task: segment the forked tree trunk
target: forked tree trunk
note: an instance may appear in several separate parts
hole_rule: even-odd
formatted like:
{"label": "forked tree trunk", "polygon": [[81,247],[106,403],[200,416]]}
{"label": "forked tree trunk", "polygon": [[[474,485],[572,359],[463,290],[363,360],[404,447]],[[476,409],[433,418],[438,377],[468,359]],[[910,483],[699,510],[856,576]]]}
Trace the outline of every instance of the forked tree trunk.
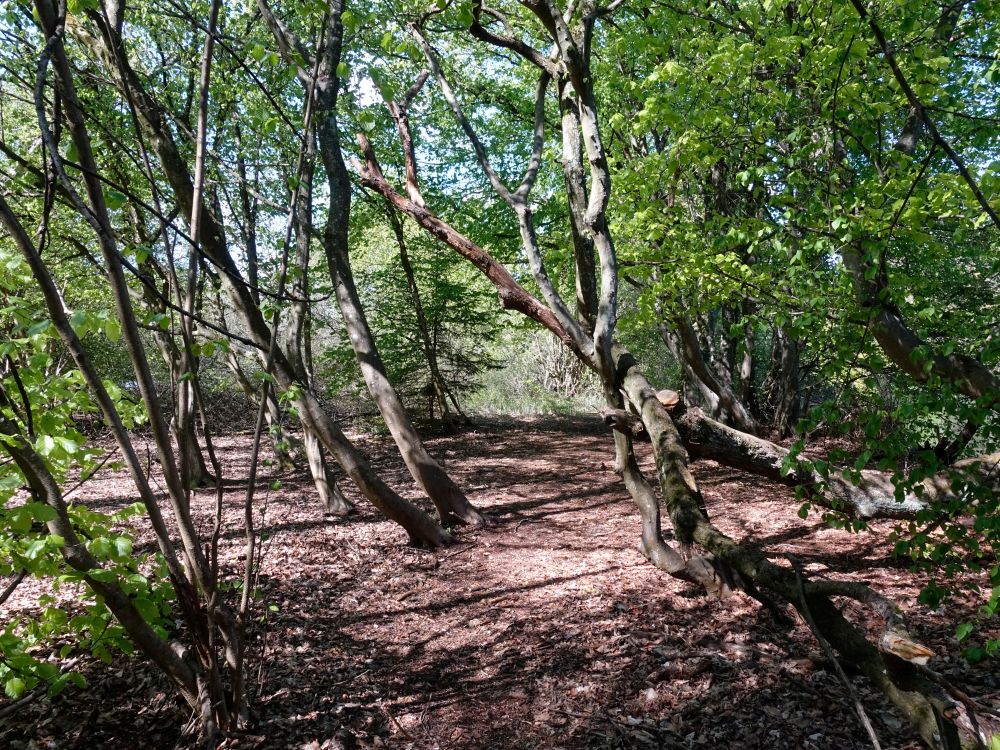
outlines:
{"label": "forked tree trunk", "polygon": [[[613,349],[613,373],[603,373],[605,392],[622,392],[633,405],[653,443],[660,488],[677,538],[683,544],[697,543],[712,555],[696,577],[709,590],[722,593],[737,584],[778,612],[789,603],[801,612],[808,609],[816,620],[819,631],[847,660],[856,664],[916,726],[927,743],[936,748],[959,748],[957,717],[970,712],[954,700],[925,671],[878,648],[847,620],[831,601],[830,596],[849,596],[870,605],[885,622],[883,633],[898,632],[902,625],[894,606],[863,585],[836,581],[801,582],[791,570],[774,565],[752,547],[739,545],[715,528],[705,515],[696,483],[687,466],[688,455],[669,414],[626,350],[616,345]],[[378,191],[435,236],[441,238],[476,265],[497,287],[503,299],[518,300],[518,308],[573,347],[577,340],[562,328],[559,316],[543,307],[501,269],[494,259],[422,206],[402,197],[385,180],[365,136],[358,137],[365,159],[362,183]],[[629,460],[628,445],[618,445],[628,486],[643,514],[643,549],[658,566],[681,578],[692,580],[686,567],[681,569],[676,558],[659,546],[657,535],[657,510],[648,487]],[[559,18],[538,10],[550,23],[559,24]]]}
{"label": "forked tree trunk", "polygon": [[822,636],[847,660],[858,667],[913,723],[930,746],[957,750],[962,745],[955,721],[967,708],[950,696],[929,672],[875,645],[840,613],[830,596],[848,596],[870,606],[883,619],[882,640],[894,634],[907,635],[895,606],[863,585],[837,581],[803,582],[797,571],[775,565],[751,547],[736,543],[713,526],[699,507],[697,487],[686,466],[687,456],[677,429],[649,383],[626,351],[620,348],[616,350],[624,391],[636,408],[652,442],[661,491],[678,540],[698,543],[734,572],[745,585],[750,585],[778,604],[790,604],[802,613],[807,609]]}
{"label": "forked tree trunk", "polygon": [[[486,520],[426,449],[388,377],[358,295],[350,265],[348,235],[352,186],[342,154],[336,108],[338,79],[335,74],[331,80],[322,80],[317,87],[317,123],[320,149],[329,184],[329,213],[323,240],[331,279],[348,334],[366,384],[413,478],[434,504],[443,524],[483,524]],[[343,5],[335,0],[331,14],[338,19],[330,33],[342,34],[339,18]],[[336,44],[328,40],[328,48],[336,47],[336,61],[340,59],[339,38]]]}
{"label": "forked tree trunk", "polygon": [[[951,699],[931,674],[879,648],[845,618],[830,599],[835,596],[851,597],[871,607],[886,623],[882,633],[899,632],[903,624],[894,606],[861,584],[837,581],[803,581],[798,571],[777,566],[750,545],[739,545],[711,524],[703,510],[697,485],[687,466],[688,455],[668,412],[627,351],[611,342],[615,321],[616,263],[605,216],[610,185],[610,174],[599,131],[589,60],[594,24],[601,15],[612,12],[612,6],[584,10],[578,22],[566,17],[549,3],[523,3],[553,42],[553,59],[528,46],[522,39],[500,35],[477,22],[482,4],[474,3],[472,33],[480,39],[517,54],[541,70],[533,149],[526,179],[515,194],[508,190],[492,169],[482,144],[438,74],[440,84],[496,193],[506,200],[521,221],[523,247],[531,258],[536,281],[551,307],[546,309],[507,274],[502,274],[495,259],[428,211],[423,204],[402,197],[385,181],[365,135],[357,136],[365,159],[361,180],[475,264],[497,287],[503,300],[518,300],[518,308],[556,334],[601,375],[608,404],[613,408],[620,391],[637,412],[653,446],[660,488],[676,535],[682,543],[698,543],[715,558],[712,567],[776,609],[791,604],[801,613],[810,612],[817,625],[817,634],[858,667],[906,714],[931,746],[951,750],[960,746],[958,720],[966,707]],[[532,170],[537,169],[544,118],[544,88],[548,76],[565,72],[573,84],[580,117],[579,125],[591,169],[590,196],[584,216],[570,215],[580,228],[591,232],[601,260],[601,299],[592,342],[582,335],[578,325],[566,315],[566,306],[547,279],[530,226],[526,226],[524,201],[533,182]],[[403,137],[408,183],[416,171],[414,154]],[[434,61],[431,46],[413,31],[433,67]],[[622,463],[628,465],[627,445],[619,447]],[[640,507],[647,500],[638,490]]]}

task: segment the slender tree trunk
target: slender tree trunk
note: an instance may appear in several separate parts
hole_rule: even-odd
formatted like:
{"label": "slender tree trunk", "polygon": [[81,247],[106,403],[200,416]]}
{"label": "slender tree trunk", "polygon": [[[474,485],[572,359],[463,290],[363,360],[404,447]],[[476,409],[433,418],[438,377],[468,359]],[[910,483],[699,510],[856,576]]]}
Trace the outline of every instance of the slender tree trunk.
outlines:
{"label": "slender tree trunk", "polygon": [[690,322],[678,316],[674,322],[681,354],[694,374],[717,398],[719,408],[724,409],[735,426],[746,432],[757,434],[761,433],[761,428],[731,387],[729,379],[718,375],[722,367],[711,367],[703,357],[696,332]]}
{"label": "slender tree trunk", "polygon": [[[153,337],[158,351],[171,376],[171,382],[174,386],[173,411],[170,422],[171,430],[180,455],[181,466],[187,466],[187,471],[181,473],[187,490],[213,485],[216,480],[207,467],[197,433],[193,414],[188,418],[181,414],[181,400],[179,396],[180,389],[193,387],[189,378],[183,378],[183,364],[181,355],[170,333],[161,329],[156,331]],[[151,305],[150,309],[157,310],[163,315],[167,308],[143,285],[147,305]],[[193,411],[193,394],[190,394],[188,403]]]}
{"label": "slender tree trunk", "polygon": [[779,327],[774,329],[774,342],[772,350],[772,368],[768,375],[767,394],[774,413],[772,424],[779,436],[784,437],[792,434],[801,415],[801,404],[799,375],[801,344],[784,329]]}
{"label": "slender tree trunk", "polygon": [[323,454],[322,446],[315,432],[310,428],[303,425],[303,442],[310,472],[325,514],[330,515],[346,515],[352,511],[353,507],[347,499],[332,476]]}
{"label": "slender tree trunk", "polygon": [[[297,272],[290,287],[293,298],[289,312],[289,329],[285,344],[286,356],[301,381],[310,389],[314,388],[311,367],[306,366],[311,360],[311,337],[308,333],[311,327],[310,302],[310,253],[313,183],[316,154],[315,136],[311,128],[305,135],[306,141],[300,173],[296,204],[293,208],[293,225],[296,243],[295,263]],[[346,515],[354,509],[340,489],[325,459],[322,446],[313,428],[303,421],[303,440],[310,473],[325,514]]]}
{"label": "slender tree trunk", "polygon": [[457,401],[440,371],[437,355],[437,349],[431,335],[420,296],[415,274],[409,255],[404,229],[397,212],[391,205],[387,203],[386,212],[395,235],[399,251],[400,259],[417,322],[418,333],[428,367],[430,378],[432,404],[436,404],[442,425],[447,429],[455,428],[456,417],[449,405],[449,399],[454,403],[458,416],[468,424],[468,418],[458,406]]}
{"label": "slender tree trunk", "polygon": [[191,375],[177,382],[177,389],[175,393],[174,413],[171,420],[171,429],[178,447],[182,479],[186,489],[191,490],[215,485],[216,480],[208,469],[198,438],[196,425],[197,397],[194,389],[198,387],[194,379],[198,375]]}
{"label": "slender tree trunk", "polygon": [[[329,213],[323,240],[331,279],[350,340],[367,386],[413,478],[434,504],[444,525],[464,523],[482,525],[485,519],[443,469],[428,453],[387,376],[357,292],[349,259],[348,230],[351,200],[351,182],[343,159],[336,111],[338,79],[335,74],[317,86],[317,124],[320,148],[329,184]],[[339,18],[343,5],[335,0],[331,16],[336,16],[336,22],[331,26],[327,49],[334,50],[332,68],[334,72],[340,59],[339,35],[343,33]]]}
{"label": "slender tree trunk", "polygon": [[[562,156],[561,160],[567,192],[567,198],[571,216],[583,217],[587,209],[586,180],[583,165],[583,147],[580,135],[579,111],[572,86],[567,78],[561,77],[558,81],[559,105],[562,123]],[[598,312],[598,293],[596,280],[595,248],[592,236],[585,231],[580,221],[570,221],[570,227],[574,250],[577,317],[588,332],[592,333]]]}
{"label": "slender tree trunk", "polygon": [[[684,348],[676,331],[665,322],[661,322],[658,327],[661,337],[681,369],[681,373],[685,388],[684,400],[689,406],[701,406],[716,418],[722,414],[719,396],[707,386],[695,372],[685,355]],[[691,392],[692,390],[698,394],[697,402]]]}

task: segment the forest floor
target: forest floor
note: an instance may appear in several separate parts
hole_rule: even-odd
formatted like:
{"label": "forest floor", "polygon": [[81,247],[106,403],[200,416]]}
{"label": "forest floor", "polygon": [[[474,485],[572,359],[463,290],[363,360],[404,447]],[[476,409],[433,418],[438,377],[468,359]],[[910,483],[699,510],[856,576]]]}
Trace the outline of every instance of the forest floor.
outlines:
{"label": "forest floor", "polygon": [[[262,486],[264,549],[261,583],[264,594],[248,647],[256,726],[227,747],[310,750],[333,748],[769,748],[870,748],[846,691],[802,622],[785,631],[742,593],[720,602],[656,570],[637,552],[638,516],[613,468],[612,438],[594,418],[483,420],[470,432],[428,440],[432,451],[493,521],[489,528],[457,531],[458,544],[433,553],[407,547],[404,533],[364,504],[348,519],[323,519],[305,473],[282,476],[280,490]],[[786,553],[796,554],[810,575],[864,580],[902,605],[916,637],[937,651],[931,665],[973,694],[1000,706],[995,664],[969,665],[959,658],[954,624],[973,617],[979,601],[961,594],[933,613],[915,601],[924,579],[890,557],[885,535],[892,523],[875,525],[879,534],[833,531],[813,515],[800,520],[792,491],[706,461],[693,465],[714,523],[737,539],[752,538],[782,564]],[[156,672],[138,660],[112,666],[83,662],[89,686],[29,703],[0,724],[0,748],[174,748],[187,715]],[[222,565],[227,574],[238,574],[243,546],[241,524],[250,435],[217,437],[227,482]],[[865,681],[857,677],[858,690],[884,748],[919,748],[913,732]],[[354,435],[384,477],[411,499],[417,494],[387,438]],[[135,499],[125,476],[105,471],[76,497],[97,509],[111,510]],[[208,490],[194,500],[200,523],[208,530],[214,497]],[[30,607],[31,587],[26,584],[5,608]],[[848,614],[857,622],[864,612],[849,605]]]}

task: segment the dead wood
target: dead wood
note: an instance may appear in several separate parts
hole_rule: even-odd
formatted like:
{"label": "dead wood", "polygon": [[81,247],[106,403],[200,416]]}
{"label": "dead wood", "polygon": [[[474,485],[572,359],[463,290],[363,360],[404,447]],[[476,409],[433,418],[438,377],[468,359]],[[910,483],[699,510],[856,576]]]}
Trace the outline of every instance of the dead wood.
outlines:
{"label": "dead wood", "polygon": [[994,469],[1000,462],[1000,453],[957,461],[949,470],[924,480],[919,487],[919,492],[910,492],[899,497],[891,474],[868,469],[860,470],[860,481],[856,484],[847,478],[842,468],[831,465],[825,474],[805,461],[790,462],[788,449],[766,440],[728,427],[710,418],[696,407],[677,415],[676,426],[685,447],[693,458],[711,460],[764,477],[791,487],[805,487],[810,502],[837,510],[861,519],[915,519],[917,514],[930,508],[931,503],[959,499],[953,488],[953,478],[974,482],[990,482],[995,486],[998,480]]}

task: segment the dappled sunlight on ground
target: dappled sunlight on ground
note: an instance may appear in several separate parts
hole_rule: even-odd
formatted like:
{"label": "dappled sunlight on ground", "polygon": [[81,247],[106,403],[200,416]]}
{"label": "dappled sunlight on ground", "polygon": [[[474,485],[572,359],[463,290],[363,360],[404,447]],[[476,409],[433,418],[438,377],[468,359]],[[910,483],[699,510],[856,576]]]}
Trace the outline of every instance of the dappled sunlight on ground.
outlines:
{"label": "dappled sunlight on ground", "polygon": [[[361,511],[348,519],[322,519],[305,475],[283,476],[280,490],[262,482],[264,553],[261,580],[264,596],[250,642],[251,681],[263,683],[254,706],[259,724],[237,746],[267,748],[405,747],[419,748],[845,748],[867,744],[841,683],[826,666],[804,625],[783,633],[755,603],[740,593],[721,603],[649,566],[637,551],[639,519],[613,467],[613,443],[595,419],[486,420],[473,432],[431,439],[428,445],[493,522],[487,529],[457,530],[458,544],[434,553],[408,548],[403,531],[377,517],[345,482],[344,489]],[[777,563],[791,551],[813,575],[837,575],[870,582],[905,606],[916,634],[943,656],[935,665],[978,695],[1000,689],[988,668],[960,664],[950,628],[975,605],[962,599],[943,617],[914,606],[921,581],[887,560],[888,546],[873,534],[848,534],[796,516],[798,506],[790,490],[707,462],[694,465],[713,521],[726,532],[766,547]],[[28,735],[64,747],[134,747],[133,728],[142,727],[150,747],[171,747],[183,714],[148,668],[139,665],[127,674],[107,676],[103,667],[91,667],[91,689],[107,702],[85,731],[75,728],[87,691],[32,705],[25,717],[50,723],[0,731],[0,741],[27,749]],[[227,476],[223,568],[229,575],[240,571],[242,498],[248,436],[218,437]],[[861,682],[860,691],[886,748],[916,747],[913,736],[879,696]],[[418,496],[389,441],[365,436],[358,440],[390,484],[412,499]],[[104,475],[83,493],[96,504],[112,506],[129,496],[120,479]],[[206,528],[214,496],[206,491],[196,496],[196,509]]]}

